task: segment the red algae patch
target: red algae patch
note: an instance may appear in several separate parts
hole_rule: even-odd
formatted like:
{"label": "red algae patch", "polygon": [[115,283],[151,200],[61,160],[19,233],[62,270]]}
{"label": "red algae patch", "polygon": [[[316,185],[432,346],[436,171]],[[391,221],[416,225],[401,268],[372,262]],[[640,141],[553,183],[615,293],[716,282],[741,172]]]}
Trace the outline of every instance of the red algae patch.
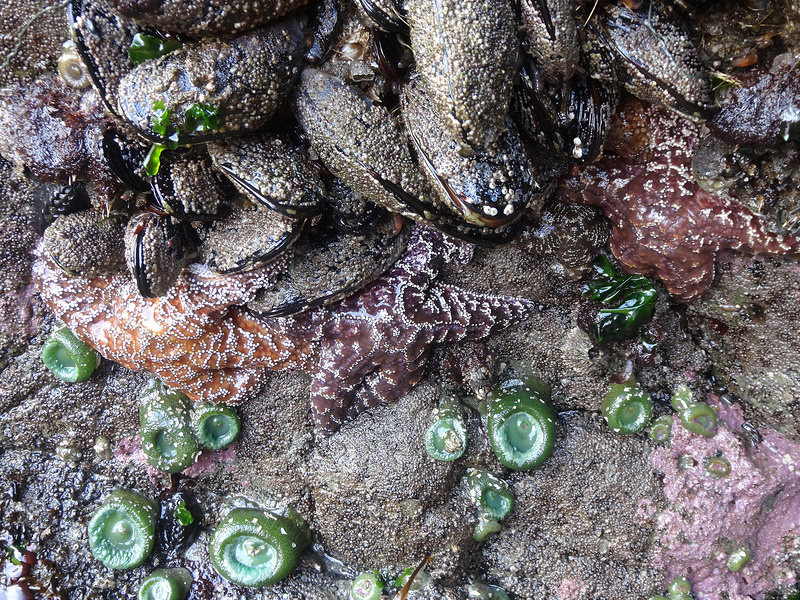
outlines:
{"label": "red algae patch", "polygon": [[[760,600],[768,591],[796,583],[795,571],[800,561],[800,446],[770,428],[760,429],[761,441],[753,446],[742,430],[743,418],[739,407],[723,404],[711,394],[708,401],[718,410],[720,419],[719,430],[713,438],[706,438],[689,432],[674,418],[671,444],[652,452],[651,465],[664,476],[663,483],[669,506],[657,516],[657,535],[655,565],[666,569],[667,581],[679,575],[686,575],[690,580],[696,600]],[[729,554],[747,549],[753,558],[737,572],[731,571],[727,566]],[[726,468],[709,468],[708,464],[724,464]],[[728,463],[731,471],[726,475]]]}

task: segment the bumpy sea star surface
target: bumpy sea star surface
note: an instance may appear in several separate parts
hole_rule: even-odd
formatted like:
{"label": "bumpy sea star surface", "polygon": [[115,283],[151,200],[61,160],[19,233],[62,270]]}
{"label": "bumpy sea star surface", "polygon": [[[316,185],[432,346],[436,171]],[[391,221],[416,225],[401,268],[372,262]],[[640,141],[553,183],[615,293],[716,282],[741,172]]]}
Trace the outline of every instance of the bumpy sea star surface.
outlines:
{"label": "bumpy sea star surface", "polygon": [[691,161],[701,126],[663,108],[637,103],[638,122],[649,129],[642,134],[650,139],[648,155],[652,157],[646,164],[631,164],[618,156],[608,155],[582,171],[579,176],[568,182],[563,195],[566,201],[589,203],[601,207],[612,223],[611,250],[628,272],[659,277],[675,301],[686,302],[698,297],[713,281],[716,255],[720,250],[734,250],[756,254],[784,254],[800,252],[800,242],[797,238],[773,234],[766,229],[763,219],[735,201],[703,191],[693,177]]}
{"label": "bumpy sea star surface", "polygon": [[300,368],[312,373],[311,400],[317,430],[325,435],[335,432],[343,421],[376,404],[396,399],[420,380],[432,343],[477,339],[524,317],[531,304],[521,299],[476,294],[436,281],[442,263],[468,253],[465,246],[428,227],[414,226],[406,252],[391,269],[362,290],[339,303],[285,318],[260,319],[241,307],[275,276],[277,265],[234,275],[220,275],[197,263],[187,268],[166,295],[155,299],[142,299],[129,275],[119,273],[90,277],[68,277],[47,258],[39,258],[32,269],[46,304],[73,332],[108,358],[132,369],[149,371],[196,400],[236,403],[254,394],[266,379],[269,370]]}

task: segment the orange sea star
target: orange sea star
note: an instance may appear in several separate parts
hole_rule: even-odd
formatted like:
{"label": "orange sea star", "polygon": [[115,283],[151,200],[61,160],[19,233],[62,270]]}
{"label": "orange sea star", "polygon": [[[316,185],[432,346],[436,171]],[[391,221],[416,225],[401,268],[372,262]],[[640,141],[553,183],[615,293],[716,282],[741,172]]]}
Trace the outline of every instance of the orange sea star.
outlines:
{"label": "orange sea star", "polygon": [[476,294],[436,281],[442,264],[467,248],[434,229],[415,225],[406,252],[389,271],[358,292],[336,304],[289,317],[269,319],[257,318],[242,307],[273,277],[279,265],[231,275],[218,275],[199,263],[187,267],[166,295],[155,299],[142,299],[129,275],[120,273],[91,277],[68,277],[47,258],[37,260],[32,270],[46,304],[76,334],[106,357],[132,369],[149,371],[196,400],[232,403],[241,401],[257,391],[270,370],[300,368],[312,374],[311,401],[317,430],[325,435],[335,432],[343,421],[380,402],[392,401],[413,387],[421,378],[432,344],[465,339],[477,339],[524,317],[532,304],[522,299]]}

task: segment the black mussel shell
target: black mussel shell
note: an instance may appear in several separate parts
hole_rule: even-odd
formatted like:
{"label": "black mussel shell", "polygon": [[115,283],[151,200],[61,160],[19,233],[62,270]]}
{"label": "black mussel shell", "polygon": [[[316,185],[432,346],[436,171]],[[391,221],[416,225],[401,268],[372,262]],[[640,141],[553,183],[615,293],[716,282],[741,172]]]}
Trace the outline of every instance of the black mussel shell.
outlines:
{"label": "black mussel shell", "polygon": [[41,234],[58,216],[72,214],[90,208],[91,201],[84,184],[80,180],[68,185],[54,184],[42,184],[34,188],[32,195],[35,213],[34,229]]}
{"label": "black mussel shell", "polygon": [[202,514],[200,505],[196,501],[191,493],[187,491],[178,491],[160,501],[160,514],[158,519],[156,532],[159,548],[166,553],[167,558],[174,559],[179,556],[194,542],[201,530]]}
{"label": "black mussel shell", "polygon": [[592,163],[601,153],[607,132],[616,103],[613,92],[604,87],[601,82],[586,77],[581,74],[576,74],[570,82],[568,93],[567,114],[572,116],[565,127],[564,138],[568,140],[567,147],[572,149],[570,153],[572,158],[576,164],[583,165]]}
{"label": "black mussel shell", "polygon": [[559,117],[550,95],[545,92],[545,85],[531,57],[523,52],[523,64],[520,70],[520,78],[512,96],[510,111],[514,120],[518,125],[521,133],[525,135],[530,141],[555,151],[563,151],[564,143],[559,126]]}
{"label": "black mussel shell", "polygon": [[160,170],[152,179],[150,186],[153,194],[152,207],[157,211],[179,220],[194,221],[207,221],[217,219],[226,208],[225,201],[236,194],[230,183],[219,177],[211,167],[211,158],[207,155],[192,155],[174,152],[163,152]]}
{"label": "black mussel shell", "polygon": [[102,152],[108,170],[122,183],[128,188],[139,193],[145,193],[150,191],[150,184],[141,177],[141,169],[146,153],[142,147],[131,141],[120,132],[114,129],[108,129],[103,135],[101,144]]}
{"label": "black mussel shell", "polygon": [[226,176],[246,195],[269,209],[291,218],[306,218],[319,214],[325,203],[326,191],[317,171],[309,166],[306,154],[287,139],[265,135],[231,140],[223,144],[209,144],[209,152],[216,167]]}
{"label": "black mussel shell", "polygon": [[387,270],[402,253],[406,246],[408,227],[397,230],[394,219],[387,214],[374,227],[358,236],[340,233],[331,223],[326,223],[303,235],[296,243],[288,265],[273,287],[260,291],[255,300],[247,305],[250,310],[264,317],[288,316],[318,306],[335,302],[360,289]]}
{"label": "black mussel shell", "polygon": [[328,207],[325,213],[329,215],[332,224],[340,233],[357,234],[363,233],[375,227],[381,218],[386,214],[386,210],[349,188],[341,179],[332,176],[325,182],[328,190]]}
{"label": "black mussel shell", "polygon": [[181,223],[175,223],[169,218],[150,213],[142,213],[130,219],[125,232],[125,254],[127,265],[141,295],[145,298],[154,298],[164,295],[173,285],[183,268],[194,255],[194,243],[192,229]]}
{"label": "black mussel shell", "polygon": [[69,22],[71,27],[76,50],[86,66],[94,87],[100,94],[107,109],[117,116],[117,92],[121,79],[135,67],[127,54],[136,33],[144,32],[142,28],[111,13],[102,0],[70,0],[67,5]]}
{"label": "black mussel shell", "polygon": [[313,64],[320,64],[327,59],[341,30],[340,9],[338,0],[317,0],[309,9],[309,26],[313,34],[313,43],[307,54],[307,60]]}
{"label": "black mussel shell", "polygon": [[255,268],[285,252],[298,238],[306,221],[291,219],[258,205],[236,206],[229,216],[214,222],[200,232],[201,241],[200,254],[203,261],[212,269],[220,273],[233,273]]}
{"label": "black mussel shell", "polygon": [[402,7],[402,3],[399,3],[395,0],[360,0],[361,6],[366,14],[372,19],[379,29],[388,32],[397,32],[407,28],[405,24],[405,11]]}

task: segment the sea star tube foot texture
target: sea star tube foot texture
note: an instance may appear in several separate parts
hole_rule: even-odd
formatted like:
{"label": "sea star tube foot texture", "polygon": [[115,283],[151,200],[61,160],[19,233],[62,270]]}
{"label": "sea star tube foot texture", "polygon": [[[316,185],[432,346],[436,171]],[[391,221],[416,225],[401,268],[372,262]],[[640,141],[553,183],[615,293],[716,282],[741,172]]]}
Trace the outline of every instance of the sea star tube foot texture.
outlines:
{"label": "sea star tube foot texture", "polygon": [[441,265],[469,254],[468,247],[427,226],[414,226],[405,254],[381,277],[339,303],[283,318],[261,319],[241,308],[283,268],[279,263],[239,274],[219,275],[199,263],[188,266],[166,294],[156,299],[142,299],[129,275],[120,272],[89,277],[69,277],[44,256],[35,261],[33,273],[45,303],[74,333],[106,357],[132,369],[150,371],[171,387],[197,401],[235,404],[257,393],[270,371],[297,367],[312,374],[311,402],[318,433],[331,435],[346,420],[375,405],[398,398],[420,381],[432,344],[479,338],[524,318],[532,306],[527,300],[473,293],[437,281]]}

